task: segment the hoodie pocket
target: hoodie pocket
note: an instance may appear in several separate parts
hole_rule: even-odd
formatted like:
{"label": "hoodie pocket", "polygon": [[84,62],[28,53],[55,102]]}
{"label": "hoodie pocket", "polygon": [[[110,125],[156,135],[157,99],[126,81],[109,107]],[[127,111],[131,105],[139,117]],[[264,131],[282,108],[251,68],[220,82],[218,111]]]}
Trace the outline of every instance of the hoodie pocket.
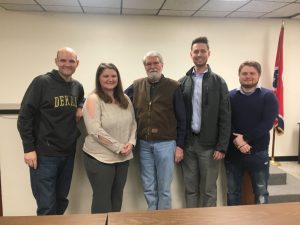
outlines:
{"label": "hoodie pocket", "polygon": [[48,132],[41,136],[41,140],[44,146],[51,150],[60,151],[68,151],[72,149],[70,148],[73,148],[77,138],[80,134],[79,130],[78,130],[77,126],[71,127],[73,126],[62,126],[62,123],[60,126],[50,130]]}

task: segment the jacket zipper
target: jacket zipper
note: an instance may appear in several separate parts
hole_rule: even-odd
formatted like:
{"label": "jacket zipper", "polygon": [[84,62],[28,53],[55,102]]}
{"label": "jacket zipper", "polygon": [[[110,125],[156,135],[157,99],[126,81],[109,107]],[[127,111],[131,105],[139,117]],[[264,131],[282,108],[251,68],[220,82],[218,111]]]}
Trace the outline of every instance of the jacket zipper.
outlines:
{"label": "jacket zipper", "polygon": [[148,126],[147,131],[146,140],[148,140],[148,138],[150,135],[150,122],[151,118],[150,120],[151,112],[151,106],[152,102],[150,101],[149,100],[148,107]]}

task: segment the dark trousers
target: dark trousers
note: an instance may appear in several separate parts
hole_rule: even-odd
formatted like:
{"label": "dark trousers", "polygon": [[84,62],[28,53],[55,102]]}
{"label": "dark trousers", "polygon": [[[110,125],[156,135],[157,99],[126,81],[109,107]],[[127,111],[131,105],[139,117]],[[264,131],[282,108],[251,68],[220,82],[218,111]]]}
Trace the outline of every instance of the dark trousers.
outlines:
{"label": "dark trousers", "polygon": [[51,156],[38,156],[37,159],[38,165],[37,169],[30,168],[30,172],[31,184],[32,191],[37,203],[37,215],[62,215],[65,211],[68,205],[68,200],[67,198],[70,188],[74,164],[74,153],[70,156],[61,156],[55,157]]}
{"label": "dark trousers", "polygon": [[92,188],[93,192],[91,211],[93,213],[98,213],[117,212],[121,211],[123,195],[123,190],[126,182],[128,169],[129,165],[129,161],[118,163],[109,164],[103,163],[93,158],[85,153],[84,156],[84,163],[88,178]]}
{"label": "dark trousers", "polygon": [[269,195],[267,188],[268,184],[269,172],[269,157],[267,151],[261,151],[255,152],[245,156],[239,160],[230,160],[226,159],[225,164],[227,179],[227,205],[241,205],[241,192],[244,174],[248,170],[251,179],[252,187],[255,197],[255,204],[264,204],[268,203],[268,199]]}

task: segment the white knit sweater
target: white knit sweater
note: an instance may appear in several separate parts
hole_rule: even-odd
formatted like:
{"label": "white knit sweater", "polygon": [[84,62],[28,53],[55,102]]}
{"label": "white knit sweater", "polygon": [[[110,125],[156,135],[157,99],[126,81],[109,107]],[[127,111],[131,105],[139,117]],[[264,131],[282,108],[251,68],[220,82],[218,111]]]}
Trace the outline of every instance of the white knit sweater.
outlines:
{"label": "white knit sweater", "polygon": [[[104,163],[113,163],[122,162],[134,158],[132,153],[127,156],[120,155],[120,152],[124,144],[130,143],[134,145],[136,144],[136,130],[137,126],[136,124],[134,110],[130,99],[126,96],[128,98],[129,104],[127,109],[122,109],[119,105],[112,103],[106,103],[94,93],[91,93],[88,97],[83,107],[83,116],[88,135],[86,136],[83,148],[84,151],[96,159]],[[87,108],[87,102],[93,102]]]}

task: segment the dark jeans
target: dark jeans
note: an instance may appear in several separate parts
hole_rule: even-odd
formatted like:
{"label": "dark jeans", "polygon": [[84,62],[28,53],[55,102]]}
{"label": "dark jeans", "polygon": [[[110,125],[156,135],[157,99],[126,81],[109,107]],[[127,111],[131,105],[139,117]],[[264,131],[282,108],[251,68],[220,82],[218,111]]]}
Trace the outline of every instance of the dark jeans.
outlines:
{"label": "dark jeans", "polygon": [[119,212],[122,206],[123,192],[124,187],[126,182],[128,169],[129,165],[129,161],[122,162],[118,163],[109,164],[103,163],[84,153],[83,159],[88,178],[90,182],[93,192],[91,211],[93,213]]}
{"label": "dark jeans", "polygon": [[227,205],[241,205],[241,191],[243,180],[244,172],[248,170],[251,179],[252,187],[255,197],[255,204],[267,204],[269,195],[267,188],[269,175],[269,159],[267,151],[261,151],[257,152],[254,152],[249,155],[245,155],[242,159],[238,160],[230,160],[226,159],[225,163],[227,178],[227,185],[228,189],[227,196]]}
{"label": "dark jeans", "polygon": [[74,164],[74,155],[69,156],[60,156],[56,157],[44,156],[38,156],[37,160],[38,162],[38,166],[36,170],[30,168],[30,174],[32,191],[37,203],[37,215],[62,215],[65,211],[68,205],[68,201],[67,197],[69,192],[73,170]]}

